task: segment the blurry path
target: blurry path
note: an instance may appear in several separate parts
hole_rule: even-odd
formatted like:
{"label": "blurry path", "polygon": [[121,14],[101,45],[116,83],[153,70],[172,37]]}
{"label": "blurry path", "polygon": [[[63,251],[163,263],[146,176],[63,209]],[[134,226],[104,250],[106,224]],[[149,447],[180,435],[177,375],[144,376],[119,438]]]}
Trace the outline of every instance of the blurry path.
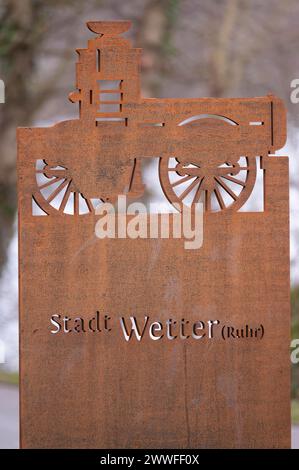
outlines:
{"label": "blurry path", "polygon": [[299,449],[299,426],[293,426],[292,429],[292,448],[295,449]]}
{"label": "blurry path", "polygon": [[19,398],[18,389],[16,386],[0,384],[0,449],[17,448],[19,447],[18,424],[18,415],[19,405],[18,400]]}

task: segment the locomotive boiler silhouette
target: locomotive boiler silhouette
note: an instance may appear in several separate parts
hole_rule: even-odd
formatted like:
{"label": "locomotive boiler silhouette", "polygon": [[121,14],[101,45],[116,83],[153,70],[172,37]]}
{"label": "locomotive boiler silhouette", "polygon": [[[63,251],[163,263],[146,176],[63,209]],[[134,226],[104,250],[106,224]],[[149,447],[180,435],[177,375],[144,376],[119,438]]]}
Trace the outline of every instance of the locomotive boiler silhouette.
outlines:
{"label": "locomotive boiler silhouette", "polygon": [[272,95],[254,98],[224,98],[162,99],[142,98],[140,92],[140,49],[132,48],[130,41],[120,36],[130,28],[130,22],[88,22],[87,27],[98,36],[88,41],[87,49],[78,49],[79,60],[76,66],[76,91],[69,94],[70,101],[79,103],[79,119],[62,122],[45,129],[39,128],[40,152],[36,157],[36,169],[37,189],[33,196],[35,203],[47,214],[71,214],[76,215],[93,213],[99,201],[114,201],[119,193],[134,198],[142,196],[144,189],[141,178],[141,159],[159,157],[159,178],[162,189],[169,202],[193,207],[196,202],[202,201],[206,211],[236,211],[246,202],[255,184],[257,168],[257,157],[261,157],[262,169],[267,158],[285,144],[285,111],[281,100]]}

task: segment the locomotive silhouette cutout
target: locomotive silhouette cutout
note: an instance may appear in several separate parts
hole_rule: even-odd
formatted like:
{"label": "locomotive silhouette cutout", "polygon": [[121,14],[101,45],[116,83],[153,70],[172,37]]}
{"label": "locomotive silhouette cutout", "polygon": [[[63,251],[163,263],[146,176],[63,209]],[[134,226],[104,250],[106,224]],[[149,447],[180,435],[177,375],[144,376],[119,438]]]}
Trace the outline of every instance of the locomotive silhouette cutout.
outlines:
{"label": "locomotive silhouette cutout", "polygon": [[142,98],[140,92],[140,49],[132,48],[129,40],[120,36],[130,28],[130,21],[115,22],[88,22],[87,26],[97,37],[88,41],[87,49],[77,49],[79,60],[76,66],[76,91],[69,95],[70,101],[79,103],[79,119],[61,122],[49,128],[33,129],[39,141],[39,153],[36,157],[36,192],[32,195],[35,202],[47,215],[80,215],[93,213],[100,201],[114,201],[117,195],[124,194],[132,198],[141,197],[144,191],[141,175],[141,159],[159,157],[159,177],[162,190],[170,203],[185,204],[192,208],[196,202],[203,201],[205,212],[236,211],[243,206],[253,190],[257,169],[257,156],[261,157],[262,168],[266,159],[284,145],[286,136],[286,120],[284,107],[280,99],[272,95],[254,98],[220,98],[164,99]]}

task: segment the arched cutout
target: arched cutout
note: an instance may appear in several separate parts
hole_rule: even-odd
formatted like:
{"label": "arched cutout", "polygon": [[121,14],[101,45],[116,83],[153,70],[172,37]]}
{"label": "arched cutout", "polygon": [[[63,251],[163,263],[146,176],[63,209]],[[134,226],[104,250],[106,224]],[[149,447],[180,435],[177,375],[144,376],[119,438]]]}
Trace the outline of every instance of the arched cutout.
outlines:
{"label": "arched cutout", "polygon": [[217,119],[222,121],[231,125],[238,125],[238,123],[224,116],[211,114],[199,114],[201,115],[196,115],[188,118],[178,124],[178,126],[182,126],[187,124],[192,123],[195,121],[203,119]]}
{"label": "arched cutout", "polygon": [[35,216],[47,216],[49,215],[39,204],[34,196],[32,196],[32,215]]}

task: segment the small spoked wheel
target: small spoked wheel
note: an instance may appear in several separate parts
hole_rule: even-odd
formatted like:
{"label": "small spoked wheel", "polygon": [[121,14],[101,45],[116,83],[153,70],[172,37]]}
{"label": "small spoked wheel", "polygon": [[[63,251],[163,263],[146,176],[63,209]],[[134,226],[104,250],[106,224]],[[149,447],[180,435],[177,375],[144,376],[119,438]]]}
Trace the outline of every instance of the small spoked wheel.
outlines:
{"label": "small spoked wheel", "polygon": [[159,172],[160,182],[164,193],[169,202],[177,207],[187,206],[192,209],[199,202],[203,203],[204,210],[208,212],[231,211],[235,211],[242,207],[250,195],[254,186],[256,178],[256,157],[241,156],[220,164],[216,161],[209,160],[198,163],[198,160],[187,162],[177,157],[164,158],[160,158]]}
{"label": "small spoked wheel", "polygon": [[38,206],[47,214],[57,213],[73,215],[81,215],[93,213],[98,204],[103,203],[102,199],[92,199],[88,198],[78,190],[68,169],[65,167],[59,165],[54,167],[47,164],[46,160],[37,160],[36,165],[36,178],[38,189],[34,195],[34,199]]}

